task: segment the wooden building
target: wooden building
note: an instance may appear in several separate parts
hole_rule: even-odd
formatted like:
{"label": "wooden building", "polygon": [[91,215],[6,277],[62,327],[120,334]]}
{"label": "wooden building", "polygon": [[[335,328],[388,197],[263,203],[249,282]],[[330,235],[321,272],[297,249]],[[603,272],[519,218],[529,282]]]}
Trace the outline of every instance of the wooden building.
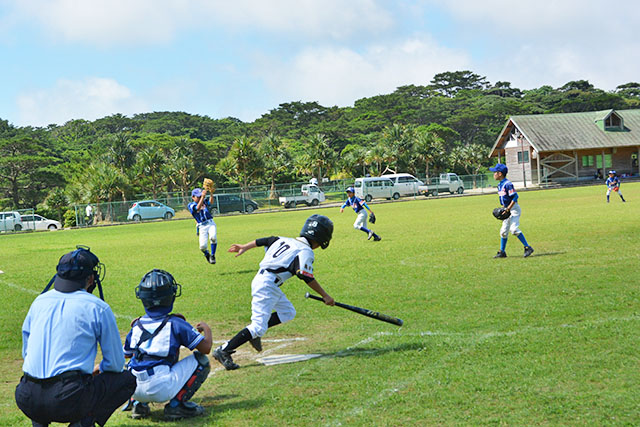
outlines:
{"label": "wooden building", "polygon": [[595,179],[599,175],[605,178],[608,170],[615,169],[619,175],[636,176],[640,174],[638,159],[640,155],[640,108],[631,110],[610,110],[590,112],[515,116],[510,117],[497,139],[490,153],[490,157],[496,157],[509,168],[509,179],[517,185],[530,186],[552,181],[559,182]]}

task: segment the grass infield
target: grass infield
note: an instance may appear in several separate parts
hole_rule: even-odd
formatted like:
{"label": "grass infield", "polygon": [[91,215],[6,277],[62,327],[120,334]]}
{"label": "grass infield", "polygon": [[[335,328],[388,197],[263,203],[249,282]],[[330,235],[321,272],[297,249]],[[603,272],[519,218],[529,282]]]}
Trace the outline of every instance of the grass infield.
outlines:
{"label": "grass infield", "polygon": [[544,425],[640,424],[640,292],[638,276],[640,216],[640,182],[621,187],[628,202],[623,204],[615,193],[607,205],[604,186],[521,192],[521,228],[536,253],[524,260],[522,244],[511,235],[507,248],[508,259],[491,259],[499,247],[499,223],[490,215],[497,202],[497,195],[373,204],[379,222],[373,227],[384,239],[380,242],[367,241],[365,234],[352,228],[355,214],[336,208],[218,218],[218,265],[210,266],[199,251],[193,221],[156,222],[113,227],[0,236],[0,287],[2,294],[0,341],[0,425],[31,425],[14,404],[13,391],[21,375],[21,324],[31,302],[53,275],[59,257],[79,244],[88,244],[106,265],[105,296],[116,315],[123,338],[131,320],[144,312],[133,291],[143,274],[154,267],[169,270],[183,286],[183,296],[176,300],[175,311],[183,313],[189,322],[206,321],[212,328],[215,342],[227,339],[250,322],[250,283],[264,252],[256,248],[236,259],[226,251],[230,244],[270,235],[296,236],[308,214],[321,212],[335,222],[334,238],[327,250],[317,250],[314,269],[317,279],[337,301],[372,309],[405,320],[402,328],[303,298],[309,288],[301,281],[292,278],[282,288],[299,312],[295,320],[266,332],[263,355],[319,353],[323,356],[298,363],[262,366],[248,343],[239,349],[235,359],[242,369],[226,372],[212,359],[212,374],[192,400],[205,406],[206,416],[186,422],[168,423],[161,420],[163,404],[152,404],[152,418],[142,421],[130,420],[124,412],[115,412],[109,426],[175,425],[461,425],[495,424]]}

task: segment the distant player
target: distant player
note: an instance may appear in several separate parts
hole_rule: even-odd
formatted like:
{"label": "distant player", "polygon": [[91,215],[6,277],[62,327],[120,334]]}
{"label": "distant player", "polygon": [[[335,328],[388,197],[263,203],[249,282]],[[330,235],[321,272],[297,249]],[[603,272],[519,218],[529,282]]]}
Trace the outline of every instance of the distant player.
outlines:
{"label": "distant player", "polygon": [[[207,378],[210,371],[210,364],[207,356],[212,346],[212,336],[210,327],[204,322],[198,323],[194,328],[179,314],[171,314],[176,296],[181,296],[181,287],[170,273],[163,270],[154,269],[146,274],[136,288],[136,295],[142,302],[146,314],[133,322],[131,330],[126,337],[124,347],[125,357],[131,357],[128,368],[136,378],[137,386],[133,395],[132,418],[145,418],[151,413],[147,402],[168,402],[164,408],[165,419],[172,420],[197,416],[204,414],[204,407],[188,401]],[[179,351],[182,345],[194,353],[179,361]]]}
{"label": "distant player", "polygon": [[[206,199],[207,189],[195,188],[192,192],[192,202],[188,204],[188,209],[196,221],[198,230],[199,242],[199,246],[205,257],[210,264],[215,264],[216,260],[215,256],[217,245],[217,228],[209,209],[214,200],[213,192],[211,193],[208,200]],[[209,241],[211,251],[207,248]]]}
{"label": "distant player", "polygon": [[500,249],[494,258],[504,258],[508,256],[505,251],[509,232],[517,237],[521,241],[524,246],[524,258],[529,256],[535,251],[527,242],[523,234],[519,228],[519,224],[521,213],[521,208],[517,202],[519,197],[512,183],[506,177],[509,168],[504,164],[499,163],[489,169],[494,173],[494,179],[499,180],[498,189],[500,204],[510,211],[510,216],[502,222],[500,233],[501,240]]}
{"label": "distant player", "polygon": [[609,203],[611,191],[617,192],[621,198],[622,202],[626,202],[622,194],[619,189],[621,182],[617,175],[615,170],[610,170],[608,173],[608,177],[605,182],[607,189],[606,198],[607,196],[607,203]]}
{"label": "distant player", "polygon": [[260,238],[245,244],[233,244],[228,252],[237,252],[236,258],[250,249],[260,246],[265,248],[265,255],[251,284],[252,302],[251,323],[223,345],[214,350],[213,355],[228,371],[239,367],[233,360],[231,355],[240,346],[249,341],[255,350],[259,352],[262,350],[261,338],[269,328],[294,319],[296,310],[280,288],[285,281],[294,276],[306,282],[309,287],[322,296],[325,304],[334,305],[334,300],[315,279],[313,274],[314,250],[320,247],[326,250],[332,237],[333,223],[328,217],[315,214],[307,218],[298,238],[272,237]]}
{"label": "distant player", "polygon": [[379,241],[382,239],[375,232],[367,228],[367,210],[372,214],[374,213],[369,207],[366,202],[355,196],[355,191],[354,187],[348,187],[346,191],[348,198],[341,207],[340,212],[342,213],[347,206],[351,206],[354,210],[357,216],[353,226],[355,229],[360,230],[368,234],[368,239],[374,238],[374,241]]}

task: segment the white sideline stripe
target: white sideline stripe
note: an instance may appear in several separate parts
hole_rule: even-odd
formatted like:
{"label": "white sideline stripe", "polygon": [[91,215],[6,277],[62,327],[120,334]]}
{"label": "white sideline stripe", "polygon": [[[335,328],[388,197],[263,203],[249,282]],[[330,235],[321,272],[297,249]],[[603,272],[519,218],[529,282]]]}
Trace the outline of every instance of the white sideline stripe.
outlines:
{"label": "white sideline stripe", "polygon": [[[8,282],[2,281],[0,281],[0,282],[5,284],[8,286],[23,292],[29,293],[33,295],[39,295],[41,292],[32,289],[26,288],[16,284]],[[135,318],[132,316],[122,315],[114,312],[114,316],[117,318],[125,319],[126,320],[131,321]]]}

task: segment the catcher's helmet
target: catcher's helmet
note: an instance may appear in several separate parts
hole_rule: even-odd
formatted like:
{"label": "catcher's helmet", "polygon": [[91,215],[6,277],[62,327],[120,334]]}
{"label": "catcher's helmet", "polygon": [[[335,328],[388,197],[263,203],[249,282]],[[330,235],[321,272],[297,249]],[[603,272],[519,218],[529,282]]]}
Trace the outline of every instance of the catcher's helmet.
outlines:
{"label": "catcher's helmet", "polygon": [[164,270],[155,269],[144,275],[135,291],[136,297],[141,300],[145,309],[157,307],[171,307],[176,297],[181,296],[181,285],[177,283],[172,275]]}
{"label": "catcher's helmet", "polygon": [[345,191],[346,192],[356,193],[355,192],[355,190],[353,186],[348,187]]}
{"label": "catcher's helmet", "polygon": [[316,242],[320,245],[323,250],[327,248],[332,237],[333,228],[333,222],[327,217],[322,215],[314,214],[307,219],[300,233],[300,236],[307,238]]}

